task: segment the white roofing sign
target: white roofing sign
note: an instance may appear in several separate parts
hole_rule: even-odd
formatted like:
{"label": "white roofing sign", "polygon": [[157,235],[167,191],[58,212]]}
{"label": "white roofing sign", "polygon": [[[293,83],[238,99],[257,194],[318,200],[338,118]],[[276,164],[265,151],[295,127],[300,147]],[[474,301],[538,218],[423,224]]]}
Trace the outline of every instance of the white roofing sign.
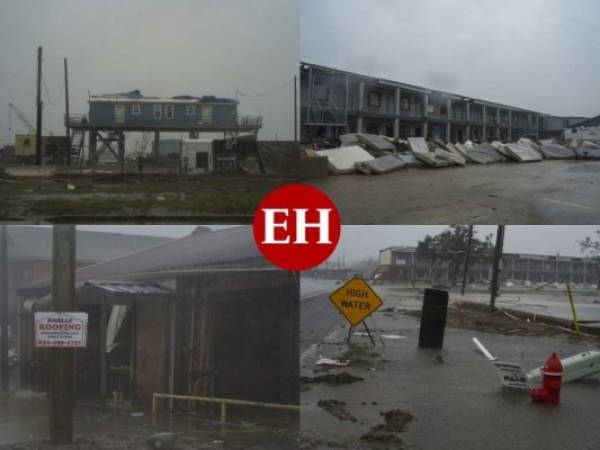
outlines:
{"label": "white roofing sign", "polygon": [[35,337],[36,347],[73,348],[86,347],[87,343],[87,336],[88,314],[80,312],[35,312]]}

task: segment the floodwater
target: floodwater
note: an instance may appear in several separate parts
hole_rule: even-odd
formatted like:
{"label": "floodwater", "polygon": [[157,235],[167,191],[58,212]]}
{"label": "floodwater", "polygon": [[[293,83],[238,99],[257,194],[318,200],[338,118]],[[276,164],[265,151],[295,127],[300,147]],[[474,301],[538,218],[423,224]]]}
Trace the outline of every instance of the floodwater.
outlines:
{"label": "floodwater", "polygon": [[[164,414],[154,415],[137,411],[103,408],[96,402],[80,401],[75,412],[75,437],[93,438],[101,449],[115,447],[114,441],[130,443],[129,448],[138,448],[138,444],[142,445],[146,439],[159,432],[175,432],[186,445],[177,448],[236,449],[293,449],[297,447],[297,420],[292,418],[286,420],[268,421],[263,418],[255,422],[248,418],[233,420],[223,427],[216,420],[198,415],[172,415]],[[8,394],[0,394],[0,450],[7,444],[35,442],[48,439],[49,429],[49,401],[45,394],[31,391],[14,391]]]}

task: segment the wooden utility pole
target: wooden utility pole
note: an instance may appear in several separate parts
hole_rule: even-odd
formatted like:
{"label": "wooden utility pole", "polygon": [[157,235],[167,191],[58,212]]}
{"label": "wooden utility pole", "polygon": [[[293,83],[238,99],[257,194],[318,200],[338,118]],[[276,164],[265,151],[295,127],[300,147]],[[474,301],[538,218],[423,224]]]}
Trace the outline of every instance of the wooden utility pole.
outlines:
{"label": "wooden utility pole", "polygon": [[[50,404],[50,442],[54,445],[70,444],[73,440],[73,413],[75,400],[74,383],[75,379],[74,348],[52,348],[51,353]],[[75,225],[53,225],[53,271],[52,298],[54,311],[72,312],[77,310],[75,302],[75,266],[76,230]]]}
{"label": "wooden utility pole", "polygon": [[65,135],[66,149],[67,153],[66,158],[67,166],[71,166],[71,144],[69,122],[69,97],[68,76],[68,72],[67,59],[65,56],[64,61],[64,77],[65,99],[65,125],[66,137]]}
{"label": "wooden utility pole", "polygon": [[298,115],[297,94],[297,76],[294,76],[294,129],[294,142],[298,142]]}
{"label": "wooden utility pole", "polygon": [[495,305],[496,299],[498,295],[498,284],[500,268],[503,252],[504,235],[505,227],[504,225],[498,225],[494,255],[493,268],[491,284],[491,290],[490,307],[492,311],[495,311]]}
{"label": "wooden utility pole", "polygon": [[36,165],[41,165],[42,159],[42,108],[41,91],[42,69],[42,46],[38,47],[37,66],[37,88],[36,111],[36,153],[35,157]]}
{"label": "wooden utility pole", "polygon": [[466,252],[465,259],[463,276],[462,283],[461,292],[461,296],[465,295],[466,284],[467,282],[469,265],[470,261],[470,257],[473,235],[473,225],[469,225],[469,232]]}
{"label": "wooden utility pole", "polygon": [[1,330],[0,339],[0,365],[1,391],[7,392],[9,388],[9,373],[8,348],[8,263],[7,250],[8,244],[7,225],[1,225],[0,234],[0,326]]}

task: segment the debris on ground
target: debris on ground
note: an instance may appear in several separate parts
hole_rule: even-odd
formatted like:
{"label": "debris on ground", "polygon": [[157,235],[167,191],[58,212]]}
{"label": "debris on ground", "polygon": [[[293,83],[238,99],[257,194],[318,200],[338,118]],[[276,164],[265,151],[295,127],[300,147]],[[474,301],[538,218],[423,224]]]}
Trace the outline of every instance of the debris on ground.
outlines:
{"label": "debris on ground", "polygon": [[149,447],[153,449],[160,450],[169,450],[173,449],[177,441],[178,435],[175,433],[164,433],[158,433],[149,438],[146,442]]}
{"label": "debris on ground", "polygon": [[375,448],[388,449],[386,448],[402,449],[404,443],[398,433],[403,433],[407,425],[414,420],[414,416],[410,413],[397,409],[379,413],[384,419],[385,423],[374,426],[365,434],[359,438],[363,441],[371,443]]}
{"label": "debris on ground", "polygon": [[343,367],[348,365],[350,361],[349,360],[345,360],[326,358],[319,358],[321,359],[317,360],[315,364],[318,366],[328,366],[339,367]]}
{"label": "debris on ground", "polygon": [[381,365],[382,361],[373,359],[380,357],[380,354],[372,351],[369,347],[359,344],[352,344],[349,344],[348,349],[342,354],[342,358],[349,361],[349,367],[370,368]]}
{"label": "debris on ground", "polygon": [[362,441],[370,443],[374,448],[379,449],[389,449],[400,450],[404,448],[404,441],[400,437],[393,433],[379,431],[371,429],[370,431],[360,437]]}
{"label": "debris on ground", "polygon": [[322,383],[330,385],[339,385],[348,384],[364,380],[364,378],[352,375],[346,372],[342,372],[337,374],[331,374],[322,375],[314,377],[308,377],[306,376],[300,377],[300,384],[307,384]]}
{"label": "debris on ground", "polygon": [[318,448],[335,449],[356,449],[355,445],[343,442],[330,440],[326,440],[316,435],[306,433],[302,433],[299,439],[299,450],[309,450]]}
{"label": "debris on ground", "polygon": [[357,422],[357,418],[346,410],[347,403],[333,399],[326,400],[319,400],[317,405],[336,417],[341,420],[345,420],[353,422]]}
{"label": "debris on ground", "polygon": [[[484,332],[508,335],[527,336],[554,336],[563,335],[569,331],[561,327],[550,325],[537,321],[533,321],[521,320],[513,315],[500,309],[491,312],[488,305],[478,303],[453,301],[449,305],[447,319],[447,326],[453,328],[475,330]],[[413,316],[420,317],[422,311],[418,310],[411,310],[404,313]],[[598,337],[581,335],[578,339],[588,339],[598,342]]]}

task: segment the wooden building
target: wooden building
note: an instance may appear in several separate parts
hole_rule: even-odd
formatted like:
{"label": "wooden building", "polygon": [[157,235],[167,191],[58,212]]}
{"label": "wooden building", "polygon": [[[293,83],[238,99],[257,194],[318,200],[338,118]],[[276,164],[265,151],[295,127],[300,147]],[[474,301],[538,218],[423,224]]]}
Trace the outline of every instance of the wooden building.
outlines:
{"label": "wooden building", "polygon": [[[281,270],[270,265],[257,251],[249,225],[216,231],[200,228],[192,235],[108,261],[78,270],[76,291],[80,309],[89,313],[88,347],[78,351],[78,393],[83,396],[129,401],[150,408],[153,393],[163,393],[219,397],[285,404],[299,404],[298,374],[299,366],[299,281],[295,273]],[[35,348],[33,341],[33,312],[51,309],[51,282],[47,280],[22,290],[21,353],[24,364],[20,378],[20,387],[46,389],[48,352]]]}

